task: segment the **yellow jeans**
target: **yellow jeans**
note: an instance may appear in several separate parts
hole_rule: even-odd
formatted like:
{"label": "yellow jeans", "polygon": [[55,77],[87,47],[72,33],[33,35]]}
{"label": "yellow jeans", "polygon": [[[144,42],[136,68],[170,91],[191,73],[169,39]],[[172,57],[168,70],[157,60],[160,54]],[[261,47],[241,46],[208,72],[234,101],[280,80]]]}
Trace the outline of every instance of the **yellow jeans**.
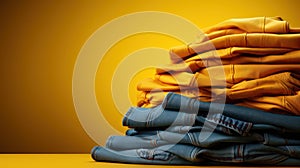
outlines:
{"label": "yellow jeans", "polygon": [[[300,74],[297,74],[288,72],[284,72],[253,80],[244,81],[234,85],[230,88],[212,88],[208,87],[198,88],[182,88],[178,86],[172,85],[173,87],[166,87],[166,85],[161,86],[157,85],[154,89],[150,90],[140,90],[138,98],[138,106],[146,107],[150,107],[155,106],[159,104],[163,101],[164,95],[169,91],[175,92],[191,98],[196,98],[202,101],[223,101],[223,103],[236,103],[240,105],[253,106],[253,107],[268,111],[276,110],[277,113],[280,109],[285,113],[289,112],[300,115],[300,105],[298,100],[300,96]],[[267,105],[265,106],[263,105],[264,101]],[[151,80],[154,82],[156,80]]]}
{"label": "yellow jeans", "polygon": [[279,34],[298,33],[300,32],[300,28],[292,28],[288,23],[288,22],[279,17],[256,17],[252,18],[239,18],[226,20],[220,23],[204,29],[205,36],[201,38],[201,36],[200,36],[198,41],[196,42],[202,42],[208,40],[209,40],[223,36],[234,34],[249,33],[270,33]]}
{"label": "yellow jeans", "polygon": [[237,18],[229,19],[217,24],[210,27],[204,29],[205,34],[210,34],[210,33],[222,30],[231,29],[236,29],[240,30],[244,32],[259,33],[278,33],[276,34],[283,33],[289,33],[290,31],[289,25],[288,22],[279,17],[254,17],[250,18]]}
{"label": "yellow jeans", "polygon": [[[187,72],[180,72],[168,74],[159,74],[155,75],[155,79],[165,84],[174,85],[178,85],[182,87],[193,87],[191,88],[198,87],[230,87],[235,84],[236,84],[245,80],[249,80],[262,78],[273,74],[287,71],[290,72],[300,72],[300,64],[273,64],[275,65],[267,64],[230,64],[232,65],[215,66],[202,69],[194,74]],[[142,90],[143,85],[139,85],[138,89]],[[151,88],[151,86],[147,86],[147,88]]]}
{"label": "yellow jeans", "polygon": [[[225,65],[232,64],[296,64],[300,64],[300,50],[289,51],[292,49],[278,48],[244,48],[232,47],[234,48],[229,48],[218,50],[211,51],[200,54],[187,59],[182,62],[174,64],[167,64],[156,68],[157,75],[168,72],[174,73],[175,72],[189,72],[194,73],[199,70],[205,68],[213,66]],[[261,54],[259,55],[248,55],[250,54]],[[272,54],[265,55],[270,52]]]}
{"label": "yellow jeans", "polygon": [[171,60],[175,63],[183,60],[189,57],[202,53],[209,51],[228,48],[232,47],[265,48],[281,48],[296,49],[300,49],[300,34],[275,34],[253,33],[246,33],[242,34],[236,34],[223,36],[207,41],[200,43],[194,43],[187,45],[171,48],[169,52]]}
{"label": "yellow jeans", "polygon": [[279,113],[300,115],[300,29],[290,27],[288,22],[279,17],[258,17],[254,18],[230,19],[205,29],[204,33],[199,35],[199,39],[195,42],[187,45],[171,48],[169,54],[172,64],[157,67],[155,77],[142,80],[137,86],[138,92],[138,106],[145,107],[150,107],[155,106],[161,103],[166,93],[171,91],[203,101],[209,101],[225,103],[229,103],[261,109],[267,111]]}

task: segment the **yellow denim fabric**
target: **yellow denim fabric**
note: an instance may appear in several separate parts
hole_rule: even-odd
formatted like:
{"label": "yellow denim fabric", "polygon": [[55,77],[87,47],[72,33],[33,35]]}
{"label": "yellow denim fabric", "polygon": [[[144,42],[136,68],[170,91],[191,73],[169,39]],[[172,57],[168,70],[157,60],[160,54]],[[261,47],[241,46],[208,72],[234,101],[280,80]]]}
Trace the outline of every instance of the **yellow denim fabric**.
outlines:
{"label": "yellow denim fabric", "polygon": [[206,37],[204,38],[200,38],[202,39],[195,42],[197,43],[202,42],[216,38],[223,36],[235,34],[240,34],[245,33],[245,31],[238,29],[224,29],[226,30],[221,30],[215,31],[205,35]]}
{"label": "yellow denim fabric", "polygon": [[235,84],[236,84],[245,80],[249,80],[262,78],[273,74],[287,71],[292,72],[300,72],[300,64],[276,64],[272,65],[268,64],[230,64],[232,65],[217,66],[209,67],[201,70],[195,74],[186,72],[181,72],[169,74],[160,74],[155,76],[155,79],[163,83],[171,85],[178,85],[184,87],[193,87],[191,88],[198,87],[230,87]]}
{"label": "yellow denim fabric", "polygon": [[259,57],[269,55],[279,55],[287,53],[293,51],[293,49],[283,48],[258,48],[240,47],[231,47],[227,48],[221,49],[205,52],[206,53],[201,53],[193,57],[186,59],[187,62],[197,59],[212,59],[216,58],[225,59],[234,58],[242,56],[248,56]]}
{"label": "yellow denim fabric", "polygon": [[[251,51],[251,49],[248,53],[244,53],[241,55],[237,55],[229,57],[228,55],[225,56],[223,55],[218,58],[217,51],[211,51],[200,54],[192,57],[182,62],[175,64],[167,64],[156,68],[157,75],[168,72],[190,72],[194,73],[200,69],[215,66],[233,64],[295,64],[300,63],[300,50],[291,51],[281,55],[277,55],[281,52],[285,52],[290,50],[288,49],[282,49],[280,50],[272,50],[279,53],[276,55],[248,55]],[[266,52],[270,52],[271,49],[263,51]],[[264,54],[261,52],[257,54]],[[238,52],[234,54],[239,54]],[[262,49],[264,48],[259,48]]]}
{"label": "yellow denim fabric", "polygon": [[[180,86],[175,87],[175,85],[168,86],[168,84],[164,84],[156,80],[147,79],[149,87],[143,86],[138,90],[145,91],[155,91],[159,88],[159,91],[173,91],[178,92],[180,90],[190,94],[193,93],[194,97],[204,97],[202,96],[208,97],[213,95],[219,95],[226,94],[229,99],[242,99],[261,96],[272,95],[292,95],[296,94],[296,92],[300,90],[300,75],[295,73],[288,72],[284,72],[276,74],[257,79],[245,81],[238,83],[234,85],[230,88],[216,88],[206,87],[197,89],[193,88],[180,88]],[[150,87],[156,82],[156,86],[154,89]],[[152,81],[153,83],[149,83]]]}
{"label": "yellow denim fabric", "polygon": [[287,21],[285,21],[280,17],[255,17],[251,18],[239,18],[229,19],[222,22],[213,26],[207,28],[203,31],[207,34],[220,30],[229,29],[238,29],[245,32],[260,33],[289,33],[290,31],[289,25]]}
{"label": "yellow denim fabric", "polygon": [[297,94],[295,93],[300,90],[300,78],[295,78],[292,73],[288,72],[284,72],[282,73],[276,74],[263,78],[241,82],[232,86],[231,88],[227,90],[226,95],[231,99],[244,99],[248,98],[274,95],[272,96],[285,95],[293,95]]}
{"label": "yellow denim fabric", "polygon": [[272,97],[270,96],[266,96],[254,98],[249,99],[237,104],[238,105],[245,106],[249,107],[263,110],[274,113],[280,113],[289,114],[300,115],[300,110],[299,106],[300,98],[300,91],[298,91],[296,95],[284,96],[276,96]]}
{"label": "yellow denim fabric", "polygon": [[[168,92],[166,91],[150,91],[152,92],[146,91],[139,91],[137,97],[137,106],[142,107],[151,108],[149,107],[154,107],[162,103],[163,100],[165,96]],[[172,92],[176,93],[192,98],[199,98],[199,93],[194,91],[195,90],[178,90]],[[208,101],[207,99],[206,101]]]}
{"label": "yellow denim fabric", "polygon": [[253,33],[252,34],[248,33],[238,34],[222,36],[202,43],[193,43],[187,46],[186,45],[172,48],[170,50],[170,55],[172,62],[176,62],[184,60],[187,56],[191,56],[209,51],[218,49],[222,49],[232,47],[249,47],[249,48],[253,47],[258,48],[258,47],[263,48],[283,48],[296,49],[300,49],[300,34],[279,34],[281,35],[275,34]]}
{"label": "yellow denim fabric", "polygon": [[175,91],[180,90],[180,86],[176,84],[174,85],[166,83],[161,82],[161,81],[150,78],[146,78],[142,80],[137,84],[137,90],[142,91],[155,91],[159,90],[170,91]]}
{"label": "yellow denim fabric", "polygon": [[[300,115],[299,103],[300,101],[300,75],[298,74],[287,72],[283,72],[262,78],[248,81],[244,81],[232,86],[231,88],[214,88],[186,89],[178,87],[176,91],[174,87],[173,92],[181,94],[185,96],[198,99],[202,101],[211,102],[216,102],[220,101],[224,103],[236,103],[234,104],[260,109],[266,111],[274,112],[279,113]],[[163,101],[164,97],[168,92],[168,90],[163,91],[164,87],[160,90],[153,90],[143,91],[139,92],[138,101],[138,106],[145,107],[151,107],[159,105]]]}
{"label": "yellow denim fabric", "polygon": [[300,115],[300,28],[291,28],[288,23],[279,17],[259,17],[253,18],[231,19],[208,28],[199,37],[198,41],[190,44],[171,48],[169,53],[171,64],[161,66],[156,68],[156,74],[153,79],[145,79],[138,84],[138,106],[145,107],[150,107],[158,105],[162,102],[166,93],[170,91],[178,93],[191,98],[196,98],[202,101],[211,102],[231,103],[277,113]]}
{"label": "yellow denim fabric", "polygon": [[198,57],[202,59],[211,59],[215,58],[226,59],[235,57],[243,55],[251,55],[255,56],[272,55],[283,54],[287,52],[293,51],[293,49],[285,48],[260,48],[250,47],[252,48],[246,47],[232,47],[215,50],[213,50],[202,53],[197,54],[193,51],[188,49],[190,47],[186,46],[180,46],[182,47],[177,47],[171,48],[169,53],[171,62],[176,63],[181,62],[185,60],[188,61],[192,60],[196,57],[197,58]]}

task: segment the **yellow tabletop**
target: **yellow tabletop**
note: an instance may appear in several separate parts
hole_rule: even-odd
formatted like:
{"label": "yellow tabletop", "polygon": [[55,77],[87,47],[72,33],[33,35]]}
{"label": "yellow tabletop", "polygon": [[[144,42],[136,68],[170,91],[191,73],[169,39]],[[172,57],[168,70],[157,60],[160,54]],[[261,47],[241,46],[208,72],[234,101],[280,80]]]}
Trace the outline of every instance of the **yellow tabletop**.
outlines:
{"label": "yellow tabletop", "polygon": [[[90,154],[0,154],[0,168],[24,168],[28,167],[33,168],[69,168],[67,167],[76,168],[171,168],[175,166],[169,166],[149,165],[127,164],[111,163],[99,162],[95,162],[90,156]],[[176,168],[196,167],[199,168],[203,167],[216,168],[216,167],[221,168],[229,168],[229,166],[176,166]],[[251,168],[250,166],[246,168]],[[267,166],[263,168],[268,168]],[[287,168],[289,167],[284,167]]]}

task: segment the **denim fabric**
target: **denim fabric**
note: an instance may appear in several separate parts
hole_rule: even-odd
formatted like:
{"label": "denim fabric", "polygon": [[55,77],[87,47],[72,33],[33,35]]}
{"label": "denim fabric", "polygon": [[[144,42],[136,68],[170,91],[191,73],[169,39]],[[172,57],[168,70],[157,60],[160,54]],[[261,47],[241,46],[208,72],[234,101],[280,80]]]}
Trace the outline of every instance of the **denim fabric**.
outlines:
{"label": "denim fabric", "polygon": [[107,139],[106,146],[107,148],[119,151],[120,150],[126,150],[133,149],[146,148],[148,149],[165,145],[170,144],[172,144],[169,142],[161,139],[155,135],[148,135],[144,137],[128,136],[111,136]]}
{"label": "denim fabric", "polygon": [[128,111],[123,119],[123,125],[126,126],[133,128],[143,127],[147,128],[154,127],[165,127],[173,125],[175,126],[178,125],[190,126],[194,124],[196,118],[196,114],[194,114],[180,113],[167,110],[164,111],[160,108],[154,108],[150,110],[146,108],[137,108],[131,107]]}
{"label": "denim fabric", "polygon": [[107,140],[106,147],[115,150],[125,150],[143,148],[147,148],[147,149],[169,144],[185,144],[197,146],[199,147],[210,148],[218,146],[222,146],[225,144],[234,144],[255,143],[264,143],[264,137],[258,134],[254,134],[250,136],[232,136],[221,134],[214,132],[213,133],[209,132],[207,133],[210,134],[207,138],[202,138],[201,134],[206,134],[202,132],[198,132],[182,134],[174,133],[166,131],[162,131],[155,133],[154,131],[152,136],[148,133],[144,134],[142,133],[137,136],[112,136]]}
{"label": "denim fabric", "polygon": [[166,97],[161,105],[154,108],[131,108],[125,116],[123,120],[123,125],[132,128],[125,133],[129,136],[112,136],[107,140],[106,148],[100,147],[95,147],[92,151],[92,157],[97,161],[103,161],[129,163],[146,164],[183,165],[241,165],[245,164],[299,166],[300,164],[300,117],[269,113],[254,109],[228,104],[208,103],[189,98],[173,93],[169,93]]}
{"label": "denim fabric", "polygon": [[123,120],[123,125],[132,128],[156,128],[160,127],[181,126],[193,126],[191,125],[202,126],[205,122],[207,128],[216,128],[216,127],[224,132],[232,131],[237,133],[241,135],[246,135],[250,130],[253,124],[249,122],[242,121],[219,114],[210,115],[205,117],[194,114],[189,113],[172,111],[161,108],[161,106],[158,106],[154,108],[130,108],[126,114]]}
{"label": "denim fabric", "polygon": [[96,161],[117,162],[122,163],[143,164],[149,164],[170,165],[194,165],[195,163],[188,161],[173,154],[168,152],[158,150],[154,151],[156,152],[150,153],[150,150],[143,149],[119,151],[115,151],[110,149],[98,146],[97,146],[92,149],[91,154],[92,158]]}
{"label": "denim fabric", "polygon": [[[217,146],[221,146],[225,144],[241,144],[254,143],[258,143],[270,146],[300,146],[300,138],[287,137],[283,135],[278,135],[267,133],[254,133],[247,135],[249,136],[227,135],[216,132],[190,132],[185,134],[171,133],[173,132],[164,131],[160,131],[162,132],[158,132],[157,137],[159,137],[161,141],[162,140],[163,140],[174,143],[179,143],[190,144],[196,146],[202,147],[209,148]],[[204,136],[205,138],[202,137],[201,134],[209,134],[208,136]],[[150,137],[152,136],[147,136]]]}
{"label": "denim fabric", "polygon": [[209,149],[205,148],[201,148],[189,145],[175,144],[177,145],[166,145],[151,149],[138,149],[119,151],[115,151],[110,149],[99,147],[95,147],[92,151],[92,157],[97,161],[106,161],[119,162],[132,163],[155,164],[170,164],[168,165],[177,164],[185,165],[198,164],[204,164],[208,161],[223,163],[245,163],[254,164],[277,165],[300,165],[299,152],[299,148],[293,148],[293,152],[298,154],[291,154],[291,150],[285,150],[292,147],[285,146],[284,148],[280,148],[268,146],[261,144],[251,144],[231,145],[227,145],[221,148],[213,148]]}
{"label": "denim fabric", "polygon": [[[270,146],[300,146],[300,137],[295,137],[282,135],[280,136],[275,134],[265,133],[253,133],[247,136],[229,135],[224,134],[216,132],[207,132],[201,131],[195,132],[179,133],[167,131],[130,131],[126,133],[129,136],[112,136],[107,142],[107,147],[116,150],[123,150],[139,148],[143,147],[146,148],[151,148],[159,146],[163,144],[187,144],[205,148],[210,148],[218,146],[222,146],[225,144],[239,144],[258,143]],[[209,136],[201,136],[206,133]],[[129,135],[129,132],[134,133]]]}
{"label": "denim fabric", "polygon": [[[138,132],[142,131],[143,133],[144,134],[150,131],[167,131],[177,133],[197,132],[199,132],[204,129],[207,130],[214,131],[222,133],[229,135],[247,135],[249,131],[250,130],[248,130],[251,126],[251,124],[249,123],[243,125],[249,127],[243,127],[248,129],[238,129],[243,131],[237,131],[236,129],[232,129],[231,127],[222,126],[221,124],[217,125],[213,123],[209,122],[206,123],[205,128],[204,128],[202,123],[204,123],[204,121],[208,121],[203,118],[199,117],[198,118],[198,123],[202,125],[186,126],[177,126],[159,127],[143,128],[139,127],[139,128],[130,129],[126,131],[126,135],[130,135],[131,136],[137,134],[138,134]],[[255,129],[258,130],[260,129]]]}
{"label": "denim fabric", "polygon": [[241,121],[250,122],[254,124],[262,124],[274,126],[279,128],[283,132],[291,132],[300,133],[300,117],[298,116],[286,115],[270,113],[259,110],[231,104],[221,104],[217,103],[203,102],[177,94],[170,92],[166,96],[161,106],[166,110],[179,111],[183,111],[187,113],[191,113],[193,114],[198,113],[198,115],[207,116],[209,111],[209,113],[218,114],[222,114],[228,117],[231,117]]}
{"label": "denim fabric", "polygon": [[153,130],[156,134],[157,131],[167,131],[177,133],[186,133],[192,131],[201,131],[203,127],[201,126],[172,126],[174,127],[169,127],[165,129],[156,128],[152,129],[154,128],[146,129],[137,129],[139,128],[132,129],[128,129],[125,134],[128,136],[132,136],[140,134],[140,132],[143,132],[143,134],[147,134],[145,133],[150,132],[151,135],[153,135]]}
{"label": "denim fabric", "polygon": [[[226,112],[224,110],[223,114],[217,113],[213,110],[209,115],[204,111],[200,111],[198,115],[192,113],[196,112],[191,105],[188,109],[188,107],[184,107],[179,110],[184,110],[184,112],[180,111],[175,111],[179,109],[170,108],[170,104],[165,103],[159,106],[152,108],[143,108],[133,107],[129,109],[129,110],[123,119],[123,125],[132,128],[150,128],[155,129],[153,128],[180,126],[203,126],[205,125],[206,129],[216,129],[222,132],[227,133],[235,133],[240,135],[245,136],[251,131],[259,132],[263,132],[288,133],[300,133],[300,130],[297,129],[300,122],[300,117],[296,116],[290,116],[277,114],[273,114],[257,110],[251,109],[257,112],[255,117],[249,114],[253,112],[242,111],[240,108],[250,109],[250,108],[232,105],[227,107]],[[247,118],[247,115],[252,116],[253,119],[247,119],[247,121],[240,120],[235,118]],[[267,120],[267,117],[271,114],[271,117],[278,123]],[[284,120],[288,120],[294,117],[298,118],[291,120],[291,126]],[[236,108],[237,108],[237,112],[233,110],[228,107]],[[174,94],[174,98],[181,98]],[[269,123],[263,123],[265,119]],[[163,105],[169,110],[162,108]],[[208,105],[206,110],[209,111],[209,105]],[[187,98],[193,102],[194,99]],[[259,122],[255,121],[256,117],[257,118]],[[226,103],[224,109],[225,109],[226,105],[231,105]],[[174,106],[178,106],[174,102]],[[215,103],[209,103],[210,104],[219,104]],[[201,102],[206,105],[207,103]],[[195,102],[199,102],[197,99]],[[283,121],[280,120],[282,117]],[[186,98],[182,96],[180,97]],[[266,113],[266,117],[264,116]]]}

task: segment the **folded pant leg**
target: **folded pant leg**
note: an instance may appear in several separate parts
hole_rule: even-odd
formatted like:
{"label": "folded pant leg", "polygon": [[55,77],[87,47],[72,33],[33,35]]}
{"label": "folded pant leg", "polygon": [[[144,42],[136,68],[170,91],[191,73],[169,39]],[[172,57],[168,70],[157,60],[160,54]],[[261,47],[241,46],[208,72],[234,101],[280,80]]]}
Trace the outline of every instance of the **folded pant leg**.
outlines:
{"label": "folded pant leg", "polygon": [[[137,98],[137,106],[139,107],[143,107],[147,108],[154,107],[160,105],[163,101],[165,97],[169,92],[170,91],[166,91],[163,90],[159,91],[138,91]],[[207,102],[210,101],[215,101],[217,100],[212,100],[211,91],[211,89],[209,88],[202,88],[200,89],[197,88],[193,89],[184,89],[173,91],[172,92],[186,96],[191,98],[195,98],[200,99]],[[221,91],[214,91],[217,92],[223,92],[223,90],[219,90]],[[213,98],[217,98],[219,97],[215,97]],[[215,90],[217,89],[212,89]]]}
{"label": "folded pant leg", "polygon": [[[300,146],[300,139],[299,135],[295,134],[290,134],[282,133],[284,134],[279,134],[279,132],[275,133],[277,132],[272,133],[266,132],[267,133],[263,133],[264,140],[263,144],[271,146]],[[298,156],[299,158],[299,154],[298,152]],[[292,149],[289,150],[292,151]]]}
{"label": "folded pant leg", "polygon": [[298,79],[294,78],[290,72],[282,72],[284,73],[280,73],[272,75],[262,78],[246,81],[243,81],[239,83],[234,85],[229,89],[225,90],[227,91],[227,96],[231,99],[242,99],[256,97],[267,96],[292,95],[296,94],[297,93],[295,92],[300,90],[300,79]]}
{"label": "folded pant leg", "polygon": [[[239,65],[228,65],[211,67],[204,69],[199,72],[195,74],[195,78],[194,78],[198,85],[199,86],[203,85],[201,80],[204,76],[210,78],[211,83],[212,82],[216,82],[216,85],[223,83],[221,82],[226,82],[227,87],[233,85],[245,80],[249,80],[262,78],[277,73],[289,71],[287,72],[294,72],[296,73],[300,71],[300,66],[297,64],[279,64],[273,65],[267,64],[241,64]],[[202,74],[198,77],[197,74]],[[186,82],[182,84],[189,83],[187,82]],[[166,82],[168,81],[163,81]]]}
{"label": "folded pant leg", "polygon": [[153,79],[149,78],[145,78],[139,82],[137,86],[137,90],[142,91],[159,91],[163,90],[174,91],[180,90],[180,88],[174,81],[173,83],[175,84],[169,83],[164,83],[158,80]]}
{"label": "folded pant leg", "polygon": [[188,113],[175,111],[165,110],[162,106],[158,106],[154,108],[131,108],[126,114],[123,119],[123,125],[132,128],[165,128],[177,126],[201,126],[205,127],[206,131],[218,130],[221,132],[233,132],[240,135],[247,135],[251,129],[253,124],[249,122],[247,122],[219,114],[216,114],[204,116],[199,115],[197,110],[194,114],[190,112]]}
{"label": "folded pant leg", "polygon": [[231,29],[233,28],[245,31],[246,32],[250,32],[271,33],[289,33],[289,25],[287,21],[282,20],[282,18],[278,17],[253,17],[251,18],[237,18],[229,19],[217,24],[207,28],[206,27],[204,31],[206,34],[210,34],[216,31],[221,30]]}
{"label": "folded pant leg", "polygon": [[235,34],[241,34],[246,32],[246,31],[234,28],[231,28],[227,29],[219,30],[209,33],[210,34],[206,34],[206,37],[208,38],[201,38],[204,40],[200,41],[196,41],[199,43],[199,42],[203,42],[207,40],[209,40],[223,36]]}
{"label": "folded pant leg", "polygon": [[249,80],[262,78],[273,74],[287,71],[292,72],[300,72],[300,66],[297,64],[277,64],[273,65],[267,64],[241,64],[237,65],[231,64],[232,65],[217,66],[206,68],[194,74],[186,72],[181,72],[170,74],[164,74],[156,75],[155,78],[156,80],[165,84],[172,85],[179,85],[182,87],[188,87],[192,88],[199,87],[197,88],[206,87],[222,87],[226,88],[245,80]]}
{"label": "folded pant leg", "polygon": [[300,107],[299,109],[300,103],[299,105],[300,99],[300,92],[298,91],[297,90],[297,94],[288,96],[276,96],[270,97],[272,96],[266,96],[255,98],[245,100],[236,104],[239,105],[244,106],[252,108],[259,109],[266,111],[275,113],[279,113],[295,115],[300,115]]}
{"label": "folded pant leg", "polygon": [[238,34],[228,35],[216,38],[209,41],[206,41],[202,43],[193,43],[187,46],[178,47],[170,51],[171,55],[180,57],[182,55],[194,55],[205,52],[218,49],[234,47],[247,47],[252,48],[250,47],[271,48],[279,48],[300,49],[300,34],[279,34],[281,35],[275,34],[253,33]]}
{"label": "folded pant leg", "polygon": [[142,148],[146,148],[148,149],[169,144],[172,144],[169,142],[161,139],[156,135],[146,135],[142,137],[130,136],[110,136],[107,141],[106,144],[106,148],[107,148],[118,151],[123,150],[137,149]]}
{"label": "folded pant leg", "polygon": [[247,136],[234,135],[230,135],[216,132],[216,131],[209,132],[204,130],[205,131],[194,132],[190,132],[185,134],[181,134],[165,131],[163,131],[159,133],[159,137],[163,140],[167,141],[171,143],[177,143],[188,144],[200,147],[206,148],[221,147],[225,145],[232,144],[256,143],[262,143],[264,140],[263,136],[262,136],[258,134],[251,134]]}
{"label": "folded pant leg", "polygon": [[170,110],[162,110],[162,106],[156,106],[158,107],[150,108],[145,108],[131,107],[126,114],[123,119],[123,126],[127,126],[130,128],[156,128],[161,127],[180,126],[193,126],[196,120],[196,112],[195,114],[179,112],[174,112]]}
{"label": "folded pant leg", "polygon": [[185,67],[180,69],[175,67],[176,64],[170,64],[165,70],[161,70],[157,72],[159,73],[166,72],[178,72],[187,70],[189,70],[185,72],[191,72],[189,71],[195,72],[200,69],[207,68],[212,66],[216,66],[234,64],[295,64],[300,63],[300,50],[294,50],[296,51],[291,51],[283,54],[273,55],[241,55],[229,58],[201,58],[201,55],[205,55],[205,52],[204,54],[200,54],[186,60],[182,63],[179,64],[184,66]]}
{"label": "folded pant leg", "polygon": [[166,95],[166,96],[162,104],[162,106],[166,109],[174,111],[178,110],[195,113],[196,110],[199,113],[203,113],[206,111],[207,114],[210,111],[214,113],[219,113],[242,121],[251,122],[255,124],[267,124],[277,126],[285,129],[292,132],[300,132],[300,125],[297,123],[300,123],[300,117],[292,115],[284,115],[271,113],[256,109],[236,105],[215,103],[203,102],[180,95],[174,93],[170,93]]}
{"label": "folded pant leg", "polygon": [[278,48],[280,47],[272,48],[250,47],[237,47],[235,46],[226,48],[222,48],[205,52],[197,54],[194,50],[187,45],[188,46],[179,46],[171,48],[169,54],[170,52],[170,58],[173,63],[176,63],[184,61],[183,60],[188,62],[191,61],[195,60],[197,61],[201,60],[214,59],[226,59],[238,57],[244,55],[260,56],[273,55],[277,55],[282,54],[293,51],[295,49],[285,48]]}
{"label": "folded pant leg", "polygon": [[143,149],[137,149],[120,151],[116,151],[106,148],[98,146],[97,146],[92,149],[91,154],[92,158],[96,161],[113,162],[125,163],[140,164],[148,164],[169,165],[194,165],[195,163],[188,161],[169,152],[163,150],[155,149],[157,150]]}

